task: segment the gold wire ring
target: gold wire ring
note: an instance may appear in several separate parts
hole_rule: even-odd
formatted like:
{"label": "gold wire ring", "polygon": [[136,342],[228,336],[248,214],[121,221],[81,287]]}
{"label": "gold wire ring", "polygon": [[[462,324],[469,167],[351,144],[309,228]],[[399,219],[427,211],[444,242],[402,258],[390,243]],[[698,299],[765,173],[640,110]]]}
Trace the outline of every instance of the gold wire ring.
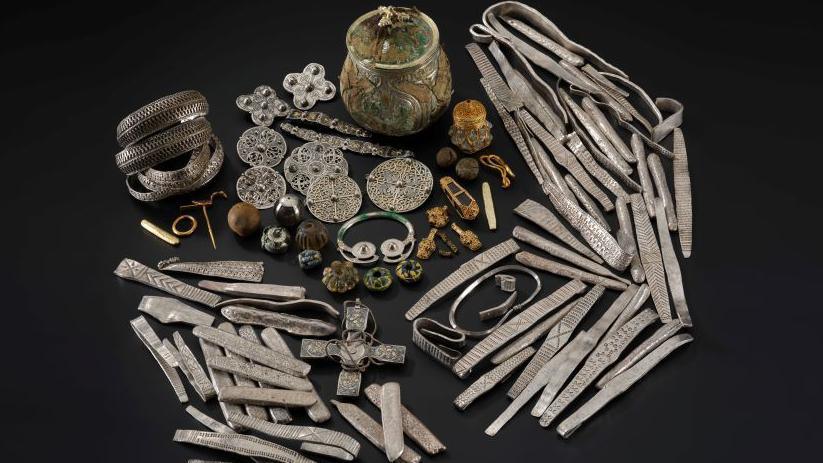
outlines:
{"label": "gold wire ring", "polygon": [[[198,228],[198,223],[194,216],[189,215],[182,215],[177,217],[172,224],[172,230],[175,235],[180,236],[189,236]],[[192,226],[186,230],[179,230],[178,227],[179,223],[184,220],[189,220]]]}

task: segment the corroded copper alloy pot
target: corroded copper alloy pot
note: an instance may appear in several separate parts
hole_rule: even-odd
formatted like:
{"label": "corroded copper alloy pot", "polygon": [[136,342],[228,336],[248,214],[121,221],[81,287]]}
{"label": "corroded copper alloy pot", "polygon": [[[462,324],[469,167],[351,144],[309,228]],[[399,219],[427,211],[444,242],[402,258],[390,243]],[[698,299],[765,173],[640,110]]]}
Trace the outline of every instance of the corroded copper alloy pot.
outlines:
{"label": "corroded copper alloy pot", "polygon": [[346,36],[347,54],[340,77],[341,96],[349,113],[358,124],[377,133],[394,136],[408,135],[421,131],[443,114],[448,107],[453,90],[449,60],[440,45],[438,28],[431,18],[415,9],[395,7],[381,7],[358,18],[349,28]]}

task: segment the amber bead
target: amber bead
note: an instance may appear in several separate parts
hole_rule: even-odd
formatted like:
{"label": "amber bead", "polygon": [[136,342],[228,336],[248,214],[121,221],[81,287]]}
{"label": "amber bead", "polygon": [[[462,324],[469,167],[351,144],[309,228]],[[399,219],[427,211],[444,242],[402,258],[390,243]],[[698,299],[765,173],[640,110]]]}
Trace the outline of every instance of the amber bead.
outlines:
{"label": "amber bead", "polygon": [[304,249],[319,250],[323,248],[329,241],[329,234],[325,225],[317,220],[313,219],[306,219],[299,224],[295,232],[294,240],[299,249],[304,250]]}

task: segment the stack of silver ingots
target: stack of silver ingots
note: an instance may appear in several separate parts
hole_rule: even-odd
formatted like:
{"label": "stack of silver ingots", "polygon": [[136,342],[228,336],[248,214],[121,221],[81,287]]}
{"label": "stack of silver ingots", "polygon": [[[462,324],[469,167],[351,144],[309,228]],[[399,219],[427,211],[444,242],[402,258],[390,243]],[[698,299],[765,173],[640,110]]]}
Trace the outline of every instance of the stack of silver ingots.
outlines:
{"label": "stack of silver ingots", "polygon": [[155,201],[196,190],[205,185],[215,177],[222,166],[224,158],[222,146],[205,117],[209,109],[207,100],[199,91],[186,90],[159,99],[142,107],[125,117],[117,126],[117,140],[122,150],[115,155],[115,161],[119,169],[127,176],[126,183],[131,196],[142,201]]}

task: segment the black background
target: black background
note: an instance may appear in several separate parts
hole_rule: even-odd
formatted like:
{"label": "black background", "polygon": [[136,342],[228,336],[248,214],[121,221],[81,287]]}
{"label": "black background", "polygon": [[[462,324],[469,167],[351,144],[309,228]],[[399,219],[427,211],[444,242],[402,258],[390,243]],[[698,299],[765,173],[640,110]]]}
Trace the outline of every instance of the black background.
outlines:
{"label": "black background", "polygon": [[[266,282],[305,285],[312,297],[334,302],[315,273],[305,275],[296,267],[294,251],[282,258],[262,254],[254,240],[238,242],[225,226],[225,213],[236,199],[233,184],[243,167],[233,148],[238,136],[252,124],[234,105],[234,98],[265,82],[280,90],[283,76],[318,61],[335,77],[345,56],[344,33],[350,23],[377,2],[131,2],[93,8],[79,5],[10,7],[2,16],[2,144],[2,313],[2,457],[54,461],[180,461],[192,457],[241,461],[219,453],[172,443],[175,428],[199,428],[177,402],[166,380],[128,325],[142,294],[153,292],[110,274],[125,255],[151,265],[174,254],[189,259],[234,258],[266,261]],[[401,381],[404,401],[450,448],[432,461],[726,461],[809,460],[820,431],[820,306],[815,294],[820,282],[819,212],[820,104],[819,17],[810,7],[781,1],[765,9],[708,2],[611,2],[533,2],[560,28],[630,74],[651,96],[671,96],[683,102],[694,199],[695,243],[693,257],[682,264],[696,341],[661,364],[655,371],[565,442],[522,411],[495,439],[482,431],[506,405],[503,386],[460,413],[450,403],[466,385],[411,345],[410,326],[401,315],[429,287],[471,255],[465,251],[453,261],[436,258],[426,264],[427,279],[415,288],[396,286],[383,296],[356,292],[376,312],[382,341],[408,345],[406,366],[373,368],[363,382]],[[115,125],[130,111],[161,96],[187,88],[199,89],[211,102],[210,121],[226,147],[227,163],[214,183],[191,199],[223,187],[232,197],[211,209],[219,248],[213,252],[203,229],[174,250],[139,228],[142,217],[168,226],[185,197],[144,205],[131,199],[113,162]],[[455,101],[468,98],[486,99],[464,45],[469,42],[468,25],[478,21],[487,2],[420,1],[416,4],[436,20],[453,69]],[[495,141],[491,149],[509,160],[518,176],[510,191],[495,190],[500,230],[488,233],[482,220],[473,225],[487,245],[502,241],[519,220],[507,211],[528,196],[545,202],[492,110]],[[425,132],[395,143],[414,149],[439,177],[433,153],[447,142],[448,116]],[[312,375],[325,399],[333,398],[336,367],[316,361]],[[352,175],[361,179],[377,164],[377,160],[348,154]],[[354,234],[380,242],[387,235],[372,223]],[[363,440],[360,461],[385,461],[378,451]],[[340,98],[315,108],[346,118]],[[410,215],[420,235],[427,229],[421,209]],[[335,412],[330,426],[355,433]],[[444,321],[447,303],[439,303],[429,314]],[[564,280],[545,276],[544,295]],[[379,420],[377,410],[361,398],[363,408]],[[152,321],[161,336],[170,336],[171,330]],[[438,190],[425,206],[445,201]],[[479,197],[480,179],[466,186]],[[495,176],[484,170],[481,177],[495,184]],[[264,211],[265,224],[273,221],[271,211]],[[206,411],[220,417],[213,402]],[[290,149],[300,143],[287,135]],[[327,247],[326,262],[337,253]],[[184,337],[200,352],[189,332]],[[362,211],[376,209],[365,200]]]}

